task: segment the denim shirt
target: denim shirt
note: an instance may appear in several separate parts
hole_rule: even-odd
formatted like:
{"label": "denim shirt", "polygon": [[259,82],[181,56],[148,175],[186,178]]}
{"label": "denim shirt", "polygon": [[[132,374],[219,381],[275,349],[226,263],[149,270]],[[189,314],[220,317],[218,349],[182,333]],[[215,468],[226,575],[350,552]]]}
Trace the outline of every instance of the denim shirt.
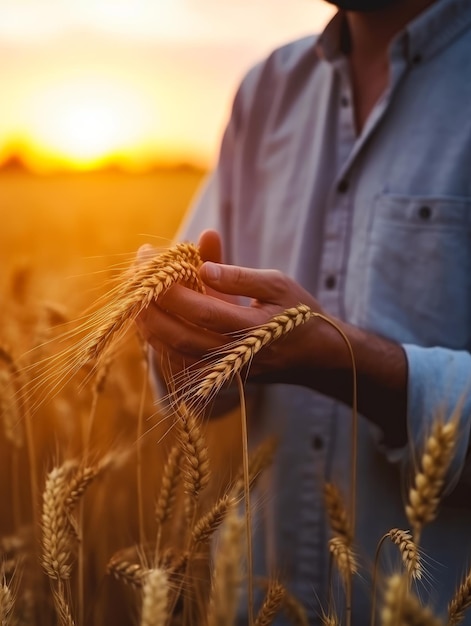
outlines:
{"label": "denim shirt", "polygon": [[[360,134],[356,134],[348,63],[340,48],[342,14],[337,14],[319,38],[308,37],[280,48],[250,71],[238,89],[216,167],[188,215],[177,238],[196,240],[203,228],[214,227],[222,234],[226,262],[259,268],[277,268],[293,277],[316,297],[329,314],[404,345],[408,366],[408,449],[391,451],[376,428],[360,416],[358,474],[356,550],[362,567],[354,592],[353,624],[369,624],[369,573],[378,541],[392,527],[409,528],[403,510],[408,484],[403,462],[414,459],[434,418],[460,407],[460,438],[439,516],[424,532],[421,543],[428,574],[415,590],[442,615],[457,584],[471,561],[471,495],[467,457],[471,409],[471,4],[470,0],[438,0],[396,36],[390,47],[390,80]],[[350,487],[351,411],[340,403],[301,387],[274,385],[259,390],[259,401],[251,425],[252,444],[275,432],[282,441],[273,466],[264,476],[255,505],[255,565],[258,575],[277,574],[306,607],[312,624],[320,623],[321,608],[326,606],[328,581],[327,528],[321,490],[326,479],[339,486],[348,502]],[[394,551],[388,548],[380,566],[385,575],[398,565]],[[335,597],[342,607],[342,595],[335,586]]]}

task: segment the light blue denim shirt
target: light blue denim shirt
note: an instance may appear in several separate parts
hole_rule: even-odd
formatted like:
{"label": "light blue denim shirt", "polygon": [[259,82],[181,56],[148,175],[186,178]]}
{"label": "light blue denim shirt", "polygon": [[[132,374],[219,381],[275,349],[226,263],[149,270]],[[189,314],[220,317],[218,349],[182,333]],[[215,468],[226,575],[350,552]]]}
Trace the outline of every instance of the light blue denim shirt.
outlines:
{"label": "light blue denim shirt", "polygon": [[[409,448],[400,452],[386,449],[376,428],[360,417],[357,512],[357,552],[363,569],[354,594],[354,625],[369,624],[369,574],[377,542],[392,527],[409,528],[403,510],[407,483],[401,460],[413,458],[435,416],[441,412],[448,414],[462,401],[460,441],[445,499],[438,519],[423,532],[422,545],[429,574],[415,590],[442,614],[464,570],[471,565],[471,494],[467,457],[471,407],[471,6],[470,0],[438,0],[396,37],[390,48],[390,81],[359,136],[355,131],[348,63],[340,48],[341,15],[337,15],[319,38],[306,38],[282,47],[248,73],[238,92],[222,144],[219,162],[188,216],[177,238],[195,240],[203,228],[214,227],[222,234],[227,262],[260,268],[277,268],[293,277],[318,298],[326,312],[402,344],[407,355]],[[326,603],[328,560],[326,549],[328,534],[321,492],[325,479],[336,483],[347,497],[350,491],[351,411],[343,405],[299,386],[265,386],[251,426],[253,443],[275,432],[282,441],[273,467],[264,478],[256,503],[256,573],[277,573],[309,610],[311,624],[319,623],[320,607]],[[394,550],[389,549],[381,567],[386,574],[397,564]],[[342,607],[341,592],[335,586],[335,596]]]}

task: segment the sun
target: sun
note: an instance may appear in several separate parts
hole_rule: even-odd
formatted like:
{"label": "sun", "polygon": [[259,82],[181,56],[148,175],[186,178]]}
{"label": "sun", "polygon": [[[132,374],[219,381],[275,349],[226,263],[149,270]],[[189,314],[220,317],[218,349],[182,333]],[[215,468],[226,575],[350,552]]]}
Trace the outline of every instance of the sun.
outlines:
{"label": "sun", "polygon": [[62,111],[60,117],[56,120],[53,141],[50,142],[51,146],[79,162],[89,162],[101,159],[114,152],[122,141],[120,134],[120,114],[114,107],[105,102],[95,102],[86,100],[82,103],[78,102]]}
{"label": "sun", "polygon": [[[145,100],[129,85],[94,78],[94,79],[77,79],[64,83],[53,85],[42,91],[41,98],[35,103],[30,135],[33,145],[45,158],[54,159],[77,169],[90,169],[129,153],[136,149],[145,139],[145,129],[149,116]],[[155,111],[153,111],[153,122],[155,125]]]}

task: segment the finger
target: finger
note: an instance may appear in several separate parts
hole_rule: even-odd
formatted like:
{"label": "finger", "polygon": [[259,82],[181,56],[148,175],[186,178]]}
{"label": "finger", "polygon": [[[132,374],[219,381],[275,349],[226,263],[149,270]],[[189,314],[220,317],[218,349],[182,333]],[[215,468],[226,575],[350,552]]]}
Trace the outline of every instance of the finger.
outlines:
{"label": "finger", "polygon": [[220,236],[218,232],[214,230],[204,230],[201,235],[198,242],[201,258],[205,261],[211,261],[219,264],[222,260],[222,244]]}
{"label": "finger", "polygon": [[278,270],[260,270],[249,268],[205,262],[200,271],[201,279],[214,289],[224,293],[249,297],[264,302],[276,304],[282,304],[288,289],[289,279]]}
{"label": "finger", "polygon": [[157,350],[164,344],[169,352],[177,353],[184,357],[193,357],[199,359],[210,350],[221,346],[226,341],[223,337],[206,329],[197,327],[187,320],[162,310],[158,305],[152,304],[139,315],[137,323],[141,333],[151,346]]}

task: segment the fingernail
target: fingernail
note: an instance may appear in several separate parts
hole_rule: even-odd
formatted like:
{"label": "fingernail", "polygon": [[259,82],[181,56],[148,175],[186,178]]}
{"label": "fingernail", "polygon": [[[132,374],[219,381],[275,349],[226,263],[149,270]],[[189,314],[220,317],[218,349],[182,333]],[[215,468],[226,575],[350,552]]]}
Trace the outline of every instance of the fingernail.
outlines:
{"label": "fingernail", "polygon": [[216,281],[219,280],[220,276],[220,269],[217,263],[207,262],[205,264],[205,272],[208,279],[212,281]]}

